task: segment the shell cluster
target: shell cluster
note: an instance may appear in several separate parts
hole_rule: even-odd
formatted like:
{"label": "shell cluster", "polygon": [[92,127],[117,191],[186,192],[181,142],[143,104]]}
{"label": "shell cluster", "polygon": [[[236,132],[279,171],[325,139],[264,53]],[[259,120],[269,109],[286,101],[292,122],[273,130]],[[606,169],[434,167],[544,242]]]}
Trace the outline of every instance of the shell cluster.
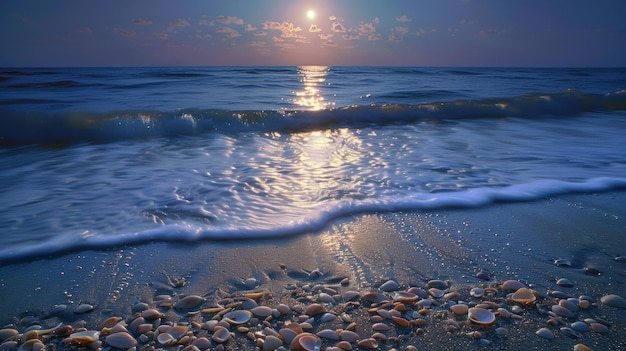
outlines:
{"label": "shell cluster", "polygon": [[[324,281],[324,274],[316,269],[316,275],[296,284],[290,284],[281,291],[249,290],[212,296],[189,294],[155,295],[150,301],[140,302],[131,307],[132,315],[108,317],[97,326],[86,325],[82,320],[66,323],[63,317],[69,307],[62,305],[53,306],[42,321],[35,319],[0,328],[0,350],[41,351],[47,350],[80,349],[104,350],[115,349],[135,351],[167,350],[188,351],[243,349],[256,350],[341,351],[403,348],[414,351],[424,334],[432,332],[461,337],[481,345],[488,345],[505,338],[529,318],[545,320],[533,336],[548,341],[560,336],[577,341],[574,350],[591,350],[583,342],[586,334],[611,335],[611,324],[598,313],[598,307],[626,308],[625,300],[616,294],[604,295],[599,301],[589,296],[573,297],[559,290],[538,291],[517,280],[493,281],[483,273],[474,287],[457,287],[446,281],[433,279],[420,286],[403,285],[391,280],[368,290],[354,290],[348,279]],[[73,311],[74,315],[94,313],[99,307],[90,305],[80,305]],[[573,287],[570,280],[559,280],[556,286]],[[61,322],[47,329],[42,325],[54,319]]]}

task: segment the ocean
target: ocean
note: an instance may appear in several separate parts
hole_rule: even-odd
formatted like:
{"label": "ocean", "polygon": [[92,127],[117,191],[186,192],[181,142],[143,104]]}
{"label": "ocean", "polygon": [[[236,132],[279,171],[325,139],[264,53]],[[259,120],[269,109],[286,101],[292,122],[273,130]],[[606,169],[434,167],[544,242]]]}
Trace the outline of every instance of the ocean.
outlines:
{"label": "ocean", "polygon": [[619,190],[626,187],[626,68],[464,68],[300,66],[294,67],[17,68],[0,69],[0,264],[36,259],[87,249],[104,249],[159,241],[176,242],[223,240],[243,241],[297,235],[320,230],[336,219],[360,213],[473,208],[504,202],[527,202],[563,194]]}

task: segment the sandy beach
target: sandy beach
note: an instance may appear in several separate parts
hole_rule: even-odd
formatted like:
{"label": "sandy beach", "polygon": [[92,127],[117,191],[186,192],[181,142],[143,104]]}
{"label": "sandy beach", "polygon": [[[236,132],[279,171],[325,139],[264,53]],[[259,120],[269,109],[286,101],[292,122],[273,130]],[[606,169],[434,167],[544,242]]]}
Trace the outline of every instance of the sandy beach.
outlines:
{"label": "sandy beach", "polygon": [[[594,350],[617,350],[626,348],[626,310],[602,304],[599,299],[610,294],[626,297],[626,192],[560,196],[527,203],[503,203],[477,209],[418,212],[363,214],[340,220],[321,231],[288,238],[243,243],[237,242],[156,243],[104,251],[73,252],[62,256],[0,267],[0,326],[23,333],[31,325],[41,325],[44,329],[62,325],[101,331],[99,347],[109,347],[100,323],[110,317],[120,317],[122,322],[131,324],[133,314],[149,308],[156,308],[163,316],[159,323],[187,325],[194,336],[211,339],[212,331],[203,327],[207,321],[220,319],[218,312],[208,310],[251,292],[263,293],[253,297],[257,304],[275,309],[281,304],[289,306],[290,311],[265,321],[257,318],[239,326],[262,334],[265,326],[277,330],[291,322],[303,322],[307,306],[318,302],[333,316],[324,321],[318,316],[309,321],[312,335],[323,330],[353,330],[364,340],[378,332],[377,349],[416,349],[572,350],[576,344],[583,344]],[[427,296],[397,308],[410,325],[404,328],[377,310],[390,310],[400,303],[371,302],[365,295],[377,291],[391,301],[397,292],[418,288],[428,294],[431,287],[441,288],[444,297]],[[474,307],[480,304],[494,313],[495,321],[486,327],[471,323],[466,315],[452,313],[448,306],[458,303]],[[589,296],[590,306],[579,309],[570,318],[553,314],[550,308],[561,300],[555,290],[576,299],[583,295]],[[508,280],[516,280],[536,292],[537,301],[524,307],[510,300],[510,292],[502,290],[501,283]],[[213,340],[210,348],[253,349],[262,342],[231,325],[232,336],[224,344]],[[590,318],[609,328],[605,332],[581,331],[569,336],[559,329]],[[134,348],[184,349],[192,344],[165,346],[152,339],[143,339]],[[202,297],[202,302],[188,309],[168,308],[190,294]],[[39,338],[58,348],[84,347],[48,335]],[[93,311],[81,314],[73,312],[81,304],[93,305]],[[341,341],[321,337],[322,349],[336,345]],[[547,339],[535,334],[540,328],[547,328],[555,338]],[[160,294],[171,297],[171,304],[157,305]],[[505,318],[496,308],[513,311],[516,316]],[[574,286],[556,285],[559,278],[567,278]],[[52,313],[53,307],[65,304],[66,310]],[[334,298],[330,301],[319,294],[325,292]],[[391,279],[398,287],[383,286]],[[444,281],[445,285],[439,287],[432,280]],[[357,291],[359,296],[345,295],[349,291]],[[417,303],[428,299],[430,306]],[[356,340],[350,347],[358,348]]]}

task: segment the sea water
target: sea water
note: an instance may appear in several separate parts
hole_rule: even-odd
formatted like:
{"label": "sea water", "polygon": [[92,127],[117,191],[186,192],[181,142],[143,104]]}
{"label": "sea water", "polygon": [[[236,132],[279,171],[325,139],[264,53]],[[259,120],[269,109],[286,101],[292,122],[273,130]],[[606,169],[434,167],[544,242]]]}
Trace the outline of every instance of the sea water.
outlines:
{"label": "sea water", "polygon": [[151,241],[242,240],[300,234],[322,229],[332,220],[355,213],[488,206],[507,201],[531,201],[560,194],[614,190],[626,188],[626,69],[332,67],[308,66],[300,67],[201,67],[0,69],[0,263],[39,258],[80,249],[102,249]]}

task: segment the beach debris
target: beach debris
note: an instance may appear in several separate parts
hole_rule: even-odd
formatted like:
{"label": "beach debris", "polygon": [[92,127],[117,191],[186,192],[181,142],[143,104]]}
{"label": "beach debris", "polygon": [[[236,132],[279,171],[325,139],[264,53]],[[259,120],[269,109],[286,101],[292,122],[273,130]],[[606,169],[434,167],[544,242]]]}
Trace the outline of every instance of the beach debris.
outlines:
{"label": "beach debris", "polygon": [[164,275],[166,279],[167,284],[172,287],[174,288],[178,288],[183,287],[186,283],[186,279],[183,277],[176,277],[169,274],[164,270],[162,272]]}

